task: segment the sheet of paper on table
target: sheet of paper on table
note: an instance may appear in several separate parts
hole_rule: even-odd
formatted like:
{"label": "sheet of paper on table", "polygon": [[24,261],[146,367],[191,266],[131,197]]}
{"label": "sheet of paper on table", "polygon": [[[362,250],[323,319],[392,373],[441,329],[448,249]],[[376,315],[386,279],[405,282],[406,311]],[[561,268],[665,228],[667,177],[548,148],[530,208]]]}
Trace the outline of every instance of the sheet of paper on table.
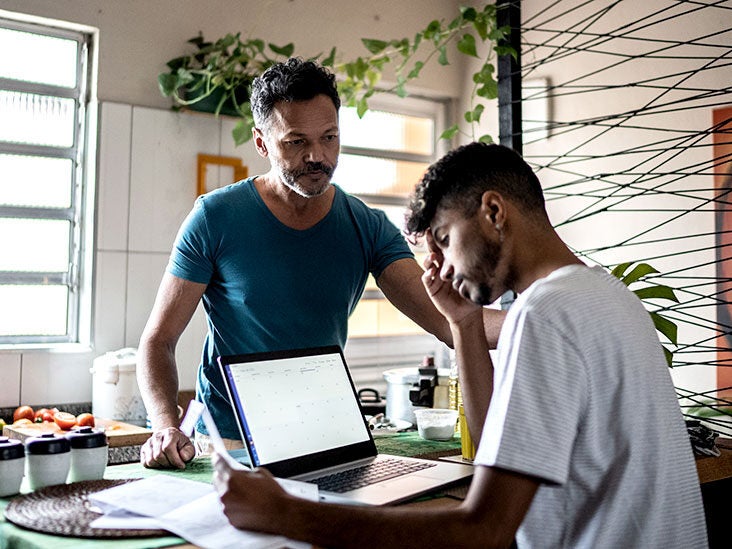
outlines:
{"label": "sheet of paper on table", "polygon": [[[207,548],[276,548],[283,547],[306,548],[311,546],[282,537],[239,530],[230,524],[223,512],[223,507],[211,484],[161,474],[118,486],[88,496],[90,502],[104,512],[103,516],[92,523],[92,527],[128,529],[165,529],[200,547]],[[197,401],[192,401],[181,424],[181,430],[191,437],[196,420],[202,417],[217,452],[222,455],[232,468],[239,470],[248,470],[228,453],[215,424],[206,407]],[[318,501],[318,489],[316,485],[287,479],[277,479],[281,486],[292,495],[314,501]]]}
{"label": "sheet of paper on table", "polygon": [[139,529],[160,528],[171,532],[194,544],[204,548],[264,548],[287,547],[306,548],[311,546],[280,537],[240,530],[231,525],[223,512],[223,508],[213,486],[206,483],[179,478],[171,475],[162,474],[117,486],[88,496],[90,502],[105,513],[92,523],[92,527],[105,528]]}

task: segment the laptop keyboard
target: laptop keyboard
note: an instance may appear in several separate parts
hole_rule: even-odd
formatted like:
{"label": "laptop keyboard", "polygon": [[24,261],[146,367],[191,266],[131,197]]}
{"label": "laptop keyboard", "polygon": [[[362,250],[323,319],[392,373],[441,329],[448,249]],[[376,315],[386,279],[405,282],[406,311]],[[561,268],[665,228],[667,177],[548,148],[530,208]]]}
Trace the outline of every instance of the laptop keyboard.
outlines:
{"label": "laptop keyboard", "polygon": [[327,475],[306,481],[317,485],[320,490],[338,493],[343,493],[416,471],[436,466],[430,462],[413,462],[387,458],[364,466]]}

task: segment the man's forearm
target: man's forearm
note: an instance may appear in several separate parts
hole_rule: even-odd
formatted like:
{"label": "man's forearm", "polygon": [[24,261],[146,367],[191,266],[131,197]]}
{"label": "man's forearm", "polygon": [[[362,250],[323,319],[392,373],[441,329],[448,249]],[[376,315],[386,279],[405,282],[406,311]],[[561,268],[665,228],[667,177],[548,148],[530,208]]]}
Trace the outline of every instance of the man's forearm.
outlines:
{"label": "man's forearm", "polygon": [[451,324],[452,333],[455,343],[456,359],[459,370],[459,380],[463,403],[470,433],[472,438],[477,444],[480,440],[483,426],[492,395],[493,383],[493,368],[489,352],[489,343],[485,337],[484,314],[472,314],[457,324]]}
{"label": "man's forearm", "polygon": [[175,347],[157,342],[153,339],[142,338],[139,353],[138,381],[145,406],[151,420],[152,428],[157,430],[169,427],[178,427],[179,423],[177,408],[178,380],[177,369],[175,358]]}

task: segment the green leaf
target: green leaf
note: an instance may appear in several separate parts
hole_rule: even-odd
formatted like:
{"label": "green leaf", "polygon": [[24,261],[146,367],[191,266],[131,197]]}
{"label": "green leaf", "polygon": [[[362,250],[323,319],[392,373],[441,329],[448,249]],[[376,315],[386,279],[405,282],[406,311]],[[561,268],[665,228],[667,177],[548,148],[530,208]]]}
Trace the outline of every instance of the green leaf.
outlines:
{"label": "green leaf", "polygon": [[486,144],[491,144],[494,142],[493,137],[487,134],[483,134],[478,140],[479,142],[488,143]]}
{"label": "green leaf", "polygon": [[676,324],[672,321],[655,312],[651,312],[649,313],[658,332],[665,336],[672,344],[677,344],[677,334],[678,330]]}
{"label": "green leaf", "polygon": [[464,34],[457,44],[457,49],[462,53],[474,57],[478,57],[476,46],[475,37],[471,34]]}
{"label": "green leaf", "polygon": [[281,47],[270,43],[268,45],[270,49],[275,53],[282,56],[287,58],[291,57],[293,53],[295,48],[293,43],[289,43],[286,45]]}
{"label": "green leaf", "polygon": [[328,56],[322,61],[322,65],[326,67],[333,67],[334,65],[336,53],[336,47],[333,47],[330,52]]}
{"label": "green leaf", "polygon": [[674,292],[674,290],[667,286],[663,285],[656,285],[634,290],[634,292],[641,300],[652,299],[667,299],[678,303],[679,301]]}
{"label": "green leaf", "polygon": [[239,120],[237,122],[232,130],[232,134],[236,147],[248,141],[252,138],[252,128],[247,124],[245,120]]}
{"label": "green leaf", "polygon": [[618,264],[616,267],[612,269],[611,274],[617,278],[622,279],[622,278],[624,274],[627,269],[633,262],[626,262],[624,263]]}
{"label": "green leaf", "polygon": [[372,39],[362,39],[361,41],[368,50],[373,54],[377,54],[382,52],[388,46],[388,42],[382,40]]}
{"label": "green leaf", "polygon": [[449,63],[447,56],[446,46],[440,46],[442,47],[438,48],[439,54],[438,63],[443,66],[448,65]]}
{"label": "green leaf", "polygon": [[484,42],[488,39],[488,29],[487,22],[483,19],[479,19],[473,22],[473,26],[478,34],[481,40]]}
{"label": "green leaf", "polygon": [[469,111],[465,113],[465,120],[469,123],[479,122],[485,107],[483,104],[477,104],[473,111]]}
{"label": "green leaf", "polygon": [[167,73],[162,74],[158,75],[158,84],[160,91],[163,96],[168,97],[173,94],[178,87],[178,79],[175,75]]}
{"label": "green leaf", "polygon": [[357,114],[361,119],[367,111],[368,110],[368,106],[365,96],[358,101],[357,108]]}
{"label": "green leaf", "polygon": [[673,362],[672,364],[673,359],[673,355],[671,351],[669,351],[666,347],[662,345],[662,349],[665,357],[666,359],[667,365],[669,368],[673,367]]}
{"label": "green leaf", "polygon": [[627,286],[629,286],[633,283],[650,274],[657,273],[659,272],[647,263],[640,263],[630,271],[631,272],[626,275],[622,278],[622,282]]}
{"label": "green leaf", "polygon": [[423,33],[424,38],[430,40],[428,39],[433,39],[436,35],[440,33],[441,29],[441,23],[437,20],[432,20],[428,25]]}
{"label": "green leaf", "polygon": [[409,79],[413,79],[418,77],[420,72],[424,65],[425,64],[421,61],[417,61],[419,62],[416,62],[414,67],[408,74],[407,78]]}
{"label": "green leaf", "polygon": [[472,7],[460,7],[461,14],[462,18],[466,21],[475,21],[477,17],[477,11]]}
{"label": "green leaf", "polygon": [[412,52],[416,52],[420,45],[422,40],[423,35],[421,33],[417,33],[414,38],[414,40],[412,46]]}
{"label": "green leaf", "polygon": [[498,97],[498,86],[497,81],[493,80],[487,82],[482,86],[475,91],[476,95],[488,99],[494,99]]}
{"label": "green leaf", "polygon": [[442,133],[439,137],[439,139],[451,139],[457,134],[459,130],[459,126],[456,124],[452,126],[443,131]]}

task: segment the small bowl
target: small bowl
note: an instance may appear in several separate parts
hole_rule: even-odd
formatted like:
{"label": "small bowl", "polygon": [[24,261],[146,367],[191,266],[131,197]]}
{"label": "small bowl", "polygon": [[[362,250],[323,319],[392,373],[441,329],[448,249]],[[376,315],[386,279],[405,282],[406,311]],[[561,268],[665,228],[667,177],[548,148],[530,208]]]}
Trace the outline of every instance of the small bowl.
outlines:
{"label": "small bowl", "polygon": [[450,409],[432,409],[427,408],[414,410],[419,434],[423,438],[427,440],[445,441],[453,438],[458,417],[458,411]]}

